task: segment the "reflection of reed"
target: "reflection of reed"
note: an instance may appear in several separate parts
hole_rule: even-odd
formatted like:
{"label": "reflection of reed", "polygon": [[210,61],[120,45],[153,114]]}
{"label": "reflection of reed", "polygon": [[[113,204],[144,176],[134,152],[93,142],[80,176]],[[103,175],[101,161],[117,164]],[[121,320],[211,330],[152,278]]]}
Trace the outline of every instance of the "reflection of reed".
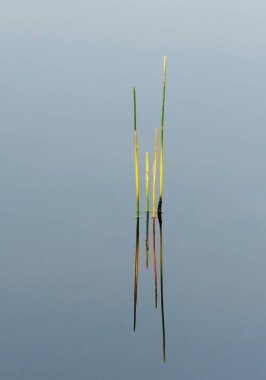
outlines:
{"label": "reflection of reed", "polygon": [[163,344],[163,359],[165,362],[166,358],[165,341],[165,330],[164,311],[164,307],[163,288],[163,245],[162,228],[162,224],[161,213],[160,216],[158,218],[159,222],[160,234],[160,277],[161,297],[161,306],[162,324]]}
{"label": "reflection of reed", "polygon": [[157,287],[157,276],[156,259],[156,237],[155,232],[156,228],[155,223],[155,218],[152,218],[153,222],[153,260],[154,272],[155,290],[155,306],[157,309],[157,294],[158,296]]}
{"label": "reflection of reed", "polygon": [[146,267],[148,270],[149,256],[149,213],[147,210],[146,215]]}
{"label": "reflection of reed", "polygon": [[[159,230],[160,256],[160,289],[161,309],[162,331],[163,357],[163,361],[166,362],[166,343],[165,330],[164,307],[164,302],[163,279],[163,243],[162,220],[162,214],[158,212]],[[140,218],[136,217],[136,230],[135,253],[135,260],[134,283],[134,323],[133,330],[136,331],[137,304],[138,298],[138,283],[139,261],[139,230]],[[156,218],[152,218],[152,241],[153,261],[154,273],[155,295],[155,306],[157,309],[158,297],[158,282],[156,252],[156,224],[155,222]],[[149,212],[147,212],[146,227],[146,265],[148,265],[148,261],[149,249],[148,245],[149,235]]]}
{"label": "reflection of reed", "polygon": [[136,234],[135,253],[135,266],[134,285],[134,330],[135,332],[136,324],[136,313],[137,301],[138,283],[138,266],[139,248],[139,218],[137,218],[136,221]]}

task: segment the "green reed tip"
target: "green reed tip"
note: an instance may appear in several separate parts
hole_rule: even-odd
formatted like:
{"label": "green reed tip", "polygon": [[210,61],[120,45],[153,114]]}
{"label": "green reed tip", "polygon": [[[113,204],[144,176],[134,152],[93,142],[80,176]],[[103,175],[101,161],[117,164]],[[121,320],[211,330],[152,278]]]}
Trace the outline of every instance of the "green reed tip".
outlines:
{"label": "green reed tip", "polygon": [[134,106],[134,130],[136,130],[136,90],[134,86],[133,90]]}

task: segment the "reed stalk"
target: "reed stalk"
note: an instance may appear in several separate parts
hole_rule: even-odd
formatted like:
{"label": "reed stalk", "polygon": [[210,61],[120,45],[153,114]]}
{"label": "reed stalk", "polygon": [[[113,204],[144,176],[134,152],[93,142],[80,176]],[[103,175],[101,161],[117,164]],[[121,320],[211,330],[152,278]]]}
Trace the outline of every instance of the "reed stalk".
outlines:
{"label": "reed stalk", "polygon": [[149,155],[147,151],[146,154],[146,267],[148,270],[149,254],[149,210],[150,212],[149,207]]}
{"label": "reed stalk", "polygon": [[139,180],[138,161],[138,142],[136,124],[136,91],[134,86],[133,90],[134,106],[134,153],[135,169],[135,173],[136,193],[136,215],[139,219],[140,210],[139,209]]}
{"label": "reed stalk", "polygon": [[162,211],[162,204],[163,184],[163,166],[164,146],[164,120],[165,100],[166,79],[166,56],[164,56],[163,69],[163,86],[162,101],[162,105],[161,126],[161,133],[160,154],[160,181],[159,194],[158,213]]}
{"label": "reed stalk", "polygon": [[146,211],[149,212],[149,155],[147,151],[146,154]]}
{"label": "reed stalk", "polygon": [[156,215],[156,180],[157,162],[158,143],[158,130],[156,127],[155,132],[155,141],[154,156],[153,175],[153,181],[152,200],[152,217],[154,218]]}

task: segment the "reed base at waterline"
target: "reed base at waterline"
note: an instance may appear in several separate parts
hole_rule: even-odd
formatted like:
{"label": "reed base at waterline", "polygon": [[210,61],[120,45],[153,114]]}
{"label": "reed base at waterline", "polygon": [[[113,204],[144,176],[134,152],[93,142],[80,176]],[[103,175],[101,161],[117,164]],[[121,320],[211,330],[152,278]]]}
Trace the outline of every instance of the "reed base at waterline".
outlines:
{"label": "reed base at waterline", "polygon": [[160,197],[157,210],[157,214],[162,213],[162,197]]}

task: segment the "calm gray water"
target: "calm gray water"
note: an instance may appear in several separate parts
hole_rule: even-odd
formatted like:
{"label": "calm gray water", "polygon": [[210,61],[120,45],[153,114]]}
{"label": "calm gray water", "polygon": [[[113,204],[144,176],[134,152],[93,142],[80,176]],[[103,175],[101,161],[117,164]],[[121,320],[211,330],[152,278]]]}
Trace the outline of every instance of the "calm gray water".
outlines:
{"label": "calm gray water", "polygon": [[[266,239],[265,118],[266,8],[262,1],[181,1],[136,1],[102,0],[92,3],[64,1],[4,1],[0,17],[1,71],[0,84],[0,301],[0,378],[4,380],[166,379],[199,380],[264,380],[266,375],[265,355],[266,345]],[[159,229],[156,223],[156,244],[158,283],[158,309],[154,308],[154,278],[152,262],[152,223],[150,219],[150,263],[146,271],[145,212],[140,220],[137,325],[133,333],[135,244],[136,232],[133,148],[132,86],[137,87],[139,150],[141,189],[141,209],[145,210],[145,150],[153,154],[154,127],[159,127],[162,79],[162,61],[165,53],[168,61],[165,125],[165,161],[163,230],[164,302],[167,362],[163,362],[159,253]]]}

